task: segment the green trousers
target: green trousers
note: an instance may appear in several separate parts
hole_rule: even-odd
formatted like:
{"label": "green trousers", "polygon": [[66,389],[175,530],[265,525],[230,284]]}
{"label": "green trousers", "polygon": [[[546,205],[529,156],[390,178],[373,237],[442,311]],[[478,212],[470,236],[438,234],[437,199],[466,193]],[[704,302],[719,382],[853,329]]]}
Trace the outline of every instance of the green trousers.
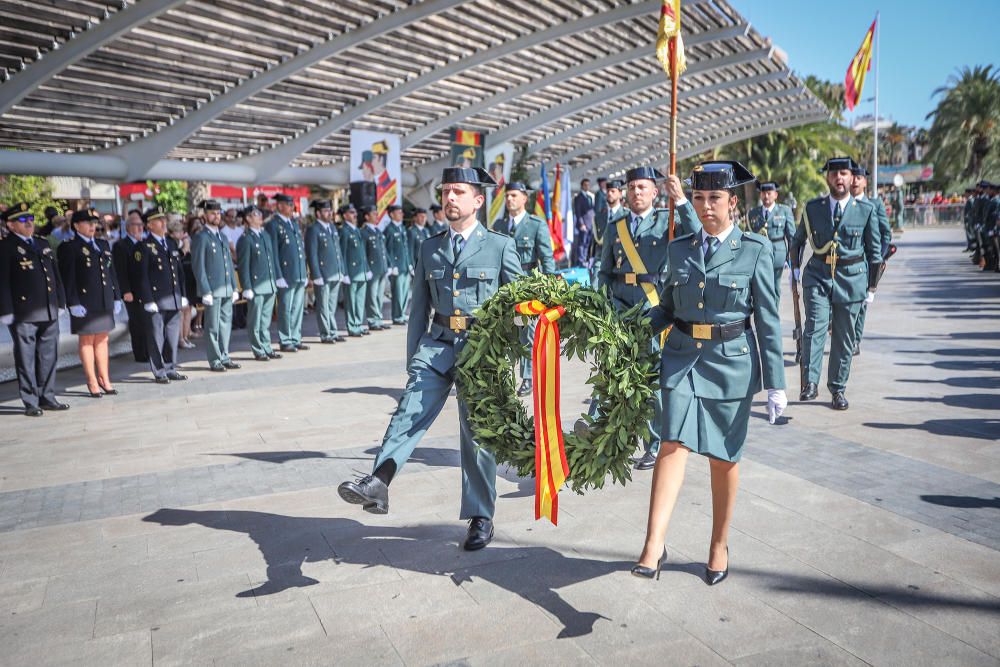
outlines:
{"label": "green trousers", "polygon": [[232,326],[233,303],[231,297],[214,296],[212,306],[205,306],[203,317],[207,357],[211,367],[217,367],[230,361],[229,348]]}
{"label": "green trousers", "polygon": [[[455,369],[443,375],[424,362],[414,358],[408,369],[408,381],[391,420],[374,463],[374,470],[391,458],[397,466],[397,475],[442,409],[455,382]],[[461,520],[478,516],[492,518],[494,514],[496,493],[496,462],[493,455],[476,444],[468,420],[468,412],[464,403],[459,399],[460,451],[461,455],[462,483]]]}
{"label": "green trousers", "polygon": [[364,307],[367,290],[367,281],[352,281],[348,287],[345,302],[346,320],[349,333],[358,334],[362,333],[364,322]]}
{"label": "green trousers", "polygon": [[282,347],[295,347],[302,343],[302,327],[304,308],[305,284],[297,284],[284,289],[279,289],[277,300],[278,314],[278,334],[279,342]]}
{"label": "green trousers", "polygon": [[805,310],[805,322],[803,326],[803,372],[807,382],[819,384],[827,333],[832,321],[831,345],[828,365],[827,386],[831,393],[844,390],[848,382],[855,339],[855,329],[858,317],[863,301],[847,303],[833,303],[823,289],[815,287],[804,288],[803,295]]}
{"label": "green trousers", "polygon": [[411,277],[408,271],[401,271],[399,276],[389,276],[391,299],[391,313],[392,321],[398,324],[406,321],[406,314],[409,306],[410,296]]}
{"label": "green trousers", "polygon": [[261,295],[255,293],[253,299],[248,302],[247,327],[249,340],[252,351],[255,357],[263,357],[274,352],[270,339],[270,327],[276,300],[276,293]]}
{"label": "green trousers", "polygon": [[774,270],[774,281],[776,301],[776,306],[780,307],[780,303],[782,288],[782,277],[784,270],[784,265],[782,267]]}
{"label": "green trousers", "polygon": [[376,326],[381,326],[383,322],[383,304],[384,300],[385,286],[387,274],[377,275],[367,282],[367,286],[365,300],[365,317],[369,327]]}
{"label": "green trousers", "polygon": [[533,365],[531,352],[534,342],[535,333],[537,326],[537,317],[533,317],[523,316],[527,319],[530,319],[529,324],[520,328],[519,333],[519,338],[521,343],[528,346],[529,354],[520,358],[520,370],[521,380],[533,380]]}
{"label": "green trousers", "polygon": [[862,338],[866,318],[868,303],[866,302],[862,302],[855,327],[855,347],[859,344]]}
{"label": "green trousers", "polygon": [[320,286],[314,286],[315,309],[317,318],[320,340],[333,340],[338,334],[336,319],[336,311],[341,283],[337,281],[327,282]]}

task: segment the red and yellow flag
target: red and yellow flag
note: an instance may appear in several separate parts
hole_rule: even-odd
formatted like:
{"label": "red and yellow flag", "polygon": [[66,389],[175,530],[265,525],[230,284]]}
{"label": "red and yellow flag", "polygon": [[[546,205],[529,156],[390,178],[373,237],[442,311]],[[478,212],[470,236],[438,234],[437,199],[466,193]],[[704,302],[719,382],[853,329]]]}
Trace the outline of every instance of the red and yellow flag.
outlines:
{"label": "red and yellow flag", "polygon": [[853,110],[860,100],[866,76],[871,66],[872,50],[877,21],[877,17],[867,32],[861,46],[852,60],[847,71],[845,79],[845,103],[848,110]]}
{"label": "red and yellow flag", "polygon": [[[678,77],[686,68],[686,62],[681,31],[681,0],[663,0],[656,44],[656,54],[666,74],[671,78]],[[676,61],[676,74],[672,69],[672,64]]]}

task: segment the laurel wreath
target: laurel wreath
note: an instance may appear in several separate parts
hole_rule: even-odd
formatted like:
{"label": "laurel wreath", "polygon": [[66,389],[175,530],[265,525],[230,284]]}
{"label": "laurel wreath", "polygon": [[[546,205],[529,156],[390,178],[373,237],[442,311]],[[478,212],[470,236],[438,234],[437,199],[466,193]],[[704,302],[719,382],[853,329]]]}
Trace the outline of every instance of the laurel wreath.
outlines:
{"label": "laurel wreath", "polygon": [[515,392],[514,364],[522,355],[530,355],[530,347],[520,343],[515,316],[515,305],[535,298],[549,307],[561,305],[568,311],[559,321],[564,356],[590,363],[591,371],[587,384],[592,385],[592,400],[599,404],[599,417],[591,422],[589,432],[582,437],[572,432],[564,433],[570,488],[576,492],[603,487],[609,475],[614,482],[624,484],[631,479],[630,458],[640,439],[649,438],[648,422],[654,412],[650,399],[659,386],[655,370],[656,357],[649,344],[652,334],[648,319],[643,317],[641,305],[619,315],[602,292],[568,283],[559,276],[535,273],[500,288],[475,314],[477,319],[458,361],[459,396],[467,404],[470,426],[479,445],[494,454],[498,462],[513,466],[521,477],[535,476],[534,420]]}

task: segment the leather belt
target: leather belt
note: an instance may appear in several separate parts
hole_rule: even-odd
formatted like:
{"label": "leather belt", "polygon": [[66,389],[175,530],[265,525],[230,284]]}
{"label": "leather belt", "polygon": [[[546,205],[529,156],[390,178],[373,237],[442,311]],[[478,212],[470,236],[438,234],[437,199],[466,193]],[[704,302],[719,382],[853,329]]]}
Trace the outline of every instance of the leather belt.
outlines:
{"label": "leather belt", "polygon": [[[846,266],[865,261],[865,257],[863,256],[859,257],[847,258],[837,255],[837,266]],[[828,265],[832,263],[832,255],[828,254],[816,255],[814,254],[811,259],[817,259]]]}
{"label": "leather belt", "polygon": [[451,330],[457,334],[462,331],[466,331],[475,323],[476,318],[469,316],[462,315],[450,316],[438,313],[434,313],[433,322]]}
{"label": "leather belt", "polygon": [[677,319],[673,320],[673,326],[680,331],[695,339],[702,340],[719,340],[726,341],[734,339],[743,334],[751,325],[749,317],[744,320],[720,324],[692,323]]}
{"label": "leather belt", "polygon": [[618,273],[614,274],[616,279],[624,281],[628,285],[637,285],[641,283],[657,284],[660,279],[660,274],[647,274],[626,272],[624,273]]}

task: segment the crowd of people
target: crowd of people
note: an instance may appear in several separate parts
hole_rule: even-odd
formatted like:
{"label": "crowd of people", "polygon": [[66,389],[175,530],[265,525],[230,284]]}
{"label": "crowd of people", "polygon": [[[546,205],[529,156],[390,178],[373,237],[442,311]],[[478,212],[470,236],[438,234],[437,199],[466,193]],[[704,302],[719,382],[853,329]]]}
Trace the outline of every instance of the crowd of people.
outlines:
{"label": "crowd of people", "polygon": [[982,180],[973,187],[967,189],[963,212],[963,220],[967,243],[965,251],[971,253],[971,261],[985,271],[1000,272],[1000,184]]}

